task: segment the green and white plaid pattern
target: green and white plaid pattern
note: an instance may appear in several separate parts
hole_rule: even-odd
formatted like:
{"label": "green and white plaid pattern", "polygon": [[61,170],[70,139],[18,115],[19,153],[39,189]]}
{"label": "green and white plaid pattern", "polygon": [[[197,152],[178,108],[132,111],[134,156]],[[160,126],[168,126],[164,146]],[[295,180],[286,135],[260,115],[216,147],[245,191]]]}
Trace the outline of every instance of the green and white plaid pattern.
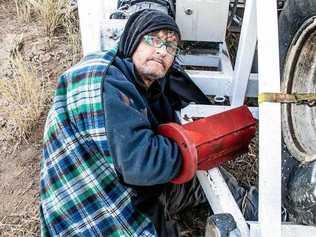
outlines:
{"label": "green and white plaid pattern", "polygon": [[126,187],[119,182],[108,147],[105,124],[105,117],[102,99],[102,83],[113,58],[115,54],[115,50],[87,56],[83,61],[63,74],[59,79],[52,107],[49,112],[45,128],[43,156],[41,164],[41,224],[42,236],[147,236],[157,236],[154,227],[149,219],[134,209],[131,202],[132,190]]}

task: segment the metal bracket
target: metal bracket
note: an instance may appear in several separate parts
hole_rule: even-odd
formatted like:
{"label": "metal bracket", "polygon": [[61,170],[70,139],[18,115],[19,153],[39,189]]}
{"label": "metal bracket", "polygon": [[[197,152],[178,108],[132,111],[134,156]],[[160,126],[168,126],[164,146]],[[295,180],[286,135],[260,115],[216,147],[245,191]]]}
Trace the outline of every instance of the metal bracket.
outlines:
{"label": "metal bracket", "polygon": [[265,102],[280,103],[289,103],[302,104],[307,105],[311,107],[316,105],[316,93],[295,93],[291,94],[281,93],[272,93],[262,92],[258,97],[258,102],[261,103]]}

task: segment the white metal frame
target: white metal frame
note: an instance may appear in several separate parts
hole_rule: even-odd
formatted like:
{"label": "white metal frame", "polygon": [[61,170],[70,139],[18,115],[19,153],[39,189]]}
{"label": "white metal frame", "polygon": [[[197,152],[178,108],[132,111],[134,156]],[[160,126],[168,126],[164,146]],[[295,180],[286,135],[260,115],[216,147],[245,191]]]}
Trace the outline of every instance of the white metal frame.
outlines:
{"label": "white metal frame", "polygon": [[256,8],[256,0],[251,0],[247,1],[244,13],[242,29],[241,28],[240,42],[238,48],[233,76],[233,84],[231,96],[230,100],[232,106],[238,106],[243,105],[246,94],[247,86],[249,83],[248,79],[250,74],[254,55],[256,46],[257,33]]}
{"label": "white metal frame", "polygon": [[[232,106],[225,106],[211,105],[213,106],[196,104],[192,104],[182,109],[180,115],[180,119],[182,123],[186,123],[188,119],[188,118],[192,117],[199,118],[205,117],[222,112],[226,111],[232,108],[230,107]],[[257,119],[259,118],[259,111],[257,107],[248,107],[253,116]]]}
{"label": "white metal frame", "polygon": [[[201,88],[204,93],[214,95],[229,95],[233,106],[216,106],[190,105],[182,110],[180,114],[183,123],[188,122],[185,118],[189,117],[206,116],[220,112],[242,104],[245,96],[254,96],[263,92],[280,92],[278,42],[277,9],[275,0],[258,1],[254,0],[247,0],[245,10],[240,40],[235,67],[233,71],[224,43],[222,46],[219,55],[222,61],[223,71],[217,72],[187,71],[197,85]],[[251,108],[253,115],[260,118],[259,131],[259,222],[246,222],[232,196],[220,172],[217,168],[207,171],[198,171],[197,175],[215,213],[228,212],[232,214],[242,237],[255,237],[260,236],[264,237],[295,236],[311,236],[316,232],[316,228],[295,225],[281,224],[281,137],[280,104],[264,103],[258,108]],[[101,25],[105,24],[104,20],[116,7],[116,0],[96,0],[92,1],[78,0],[83,52],[85,54],[101,50]],[[257,38],[258,36],[259,82],[259,92],[257,86],[258,82],[257,76],[250,73]]]}
{"label": "white metal frame", "polygon": [[[221,66],[219,71],[211,71],[187,70],[187,72],[195,83],[206,95],[227,96],[232,97],[232,93],[239,90],[233,88],[239,88],[242,83],[246,88],[245,92],[247,97],[256,97],[258,93],[258,85],[257,74],[250,74],[249,78],[243,76],[244,80],[238,80],[239,84],[235,84],[233,78],[237,77],[241,78],[239,72],[245,74],[244,71],[250,70],[251,66],[248,69],[248,63],[250,66],[252,62],[253,53],[244,49],[244,53],[236,57],[241,58],[247,54],[248,60],[247,66],[244,59],[240,60],[240,70],[236,71],[233,70],[228,51],[225,42],[220,47],[218,55],[213,57],[217,57]],[[78,4],[80,20],[80,26],[82,38],[83,55],[102,50],[108,47],[112,47],[115,43],[114,41],[108,42],[105,48],[101,40],[107,33],[109,31],[119,31],[124,26],[125,22],[124,20],[116,20],[106,21],[111,13],[116,9],[116,4],[117,0],[94,0],[93,5],[91,2],[79,0]],[[238,98],[243,95],[237,95],[233,98]],[[243,41],[247,44],[247,38]]]}
{"label": "white metal frame", "polygon": [[[261,103],[259,110],[259,116],[260,120],[259,127],[259,213],[259,220],[261,232],[261,236],[281,236],[281,112],[279,103]],[[279,56],[278,26],[277,9],[277,2],[273,0],[268,0],[264,1],[257,1],[258,45],[259,93],[268,92],[280,93],[280,79]]]}
{"label": "white metal frame", "polygon": [[78,8],[80,24],[81,38],[83,53],[85,55],[91,53],[96,52],[101,50],[101,33],[100,28],[103,15],[102,11],[108,8],[104,8],[102,0],[94,0],[92,4],[90,1],[86,1],[78,0]]}
{"label": "white metal frame", "polygon": [[[225,213],[229,213],[233,216],[239,230],[241,236],[249,236],[250,231],[244,218],[229,189],[219,169],[218,168],[214,168],[208,171],[197,171],[197,176],[200,182],[204,192],[206,195],[214,214]],[[211,235],[207,237],[212,237]]]}
{"label": "white metal frame", "polygon": [[[176,2],[176,21],[181,31],[182,39],[190,41],[201,41],[224,42],[225,40],[226,28],[228,16],[229,4],[230,0],[212,1],[201,1],[197,4],[192,4],[192,0],[181,0]],[[211,10],[213,14],[209,14]],[[191,13],[187,14],[189,10]],[[204,24],[207,22],[209,24]]]}

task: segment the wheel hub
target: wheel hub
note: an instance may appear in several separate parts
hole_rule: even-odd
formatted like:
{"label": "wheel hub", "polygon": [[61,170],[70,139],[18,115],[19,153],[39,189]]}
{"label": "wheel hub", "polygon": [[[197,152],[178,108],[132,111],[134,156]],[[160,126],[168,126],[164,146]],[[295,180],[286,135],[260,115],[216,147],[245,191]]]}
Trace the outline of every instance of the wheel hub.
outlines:
{"label": "wheel hub", "polygon": [[[316,93],[316,16],[306,21],[297,33],[293,40],[288,52],[285,64],[282,83],[282,91],[288,93]],[[283,104],[282,107],[282,128],[284,140],[289,150],[294,157],[300,161],[304,162],[308,162],[316,159],[316,106],[311,107],[307,105]]]}

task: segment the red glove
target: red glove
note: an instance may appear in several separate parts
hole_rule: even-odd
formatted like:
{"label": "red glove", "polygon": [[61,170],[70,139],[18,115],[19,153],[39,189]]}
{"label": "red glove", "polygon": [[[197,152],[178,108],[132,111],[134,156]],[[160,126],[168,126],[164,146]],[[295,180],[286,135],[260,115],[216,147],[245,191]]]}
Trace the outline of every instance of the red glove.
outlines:
{"label": "red glove", "polygon": [[252,137],[254,137],[256,129],[256,122],[251,113],[245,105],[237,108],[230,110],[183,125],[172,123],[163,124],[158,127],[158,133],[169,138],[177,143],[181,151],[183,162],[182,168],[179,175],[170,182],[178,184],[187,182],[192,179],[195,174],[196,170],[208,170],[218,166],[224,162],[233,159],[236,155],[248,150],[247,149]]}

